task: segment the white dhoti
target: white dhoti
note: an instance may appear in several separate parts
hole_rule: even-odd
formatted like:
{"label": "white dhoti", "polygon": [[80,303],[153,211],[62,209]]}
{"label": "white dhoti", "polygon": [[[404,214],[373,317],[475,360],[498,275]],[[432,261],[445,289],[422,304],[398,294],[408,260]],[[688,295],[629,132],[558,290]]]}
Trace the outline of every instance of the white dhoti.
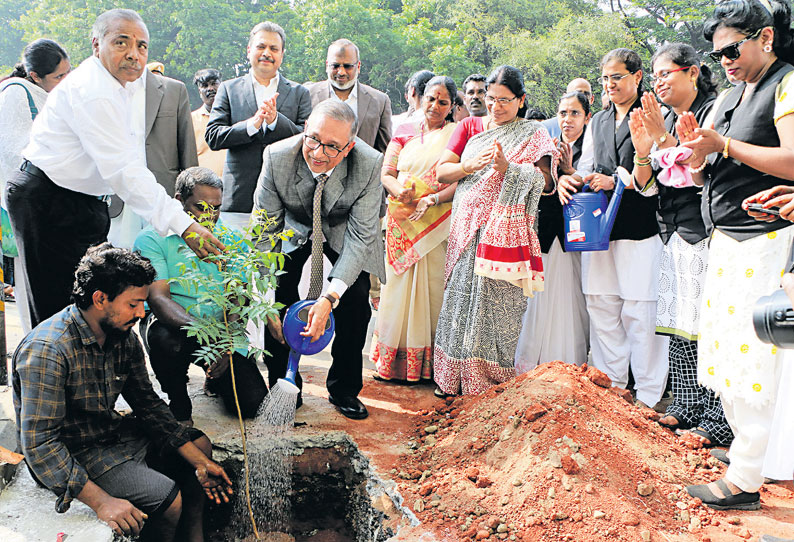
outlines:
{"label": "white dhoti", "polygon": [[589,319],[584,295],[582,291],[581,268],[581,252],[563,252],[558,239],[554,239],[548,254],[542,254],[544,273],[544,291],[536,292],[533,298],[529,298],[516,351],[516,371],[520,374],[534,369],[538,364],[556,360],[580,365],[586,362],[589,345]]}
{"label": "white dhoti", "polygon": [[777,396],[768,445],[766,451],[762,473],[764,477],[776,480],[790,480],[794,475],[794,392],[794,351],[790,350],[784,354],[779,382],[779,392]]}
{"label": "white dhoti", "polygon": [[608,251],[586,252],[582,253],[582,280],[590,321],[590,340],[593,365],[611,378],[615,386],[626,387],[630,368],[634,377],[637,399],[652,407],[661,399],[666,383],[668,368],[668,337],[655,334],[659,272],[663,245],[658,235],[641,241],[624,240],[612,241]]}

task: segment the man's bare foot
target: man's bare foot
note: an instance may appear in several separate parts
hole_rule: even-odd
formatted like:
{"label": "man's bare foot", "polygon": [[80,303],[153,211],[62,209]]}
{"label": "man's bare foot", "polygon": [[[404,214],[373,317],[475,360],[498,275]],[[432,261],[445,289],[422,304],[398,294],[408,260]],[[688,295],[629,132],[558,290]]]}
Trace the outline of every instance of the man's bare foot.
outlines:
{"label": "man's bare foot", "polygon": [[661,425],[670,429],[675,429],[680,425],[680,421],[674,416],[670,415],[667,415],[659,419],[658,423]]}

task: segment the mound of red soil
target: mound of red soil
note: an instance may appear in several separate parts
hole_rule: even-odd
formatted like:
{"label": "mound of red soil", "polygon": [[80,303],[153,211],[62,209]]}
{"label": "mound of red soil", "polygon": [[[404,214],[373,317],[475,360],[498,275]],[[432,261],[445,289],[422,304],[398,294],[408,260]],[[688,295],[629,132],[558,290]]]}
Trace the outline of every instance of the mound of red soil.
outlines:
{"label": "mound of red soil", "polygon": [[[609,378],[598,370],[553,362],[483,394],[440,401],[434,411],[422,411],[415,424],[413,450],[399,461],[400,490],[424,526],[443,540],[581,541],[586,540],[739,540],[748,530],[726,522],[727,514],[718,515],[687,495],[683,486],[717,479],[723,467],[704,450],[687,448],[670,432],[654,422],[658,415],[649,409],[640,410],[627,402],[624,395],[611,391]],[[731,538],[715,537],[711,532],[731,533]]]}

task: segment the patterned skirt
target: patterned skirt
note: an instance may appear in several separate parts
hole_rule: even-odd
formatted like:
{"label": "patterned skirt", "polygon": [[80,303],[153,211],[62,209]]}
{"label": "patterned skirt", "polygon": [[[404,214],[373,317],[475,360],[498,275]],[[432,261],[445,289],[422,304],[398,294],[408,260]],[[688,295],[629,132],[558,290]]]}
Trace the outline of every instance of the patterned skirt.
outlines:
{"label": "patterned skirt", "polygon": [[479,240],[479,231],[455,264],[444,292],[443,302],[436,331],[433,366],[435,381],[445,394],[478,394],[499,383],[505,382],[515,376],[514,361],[517,343],[527,302],[521,288],[502,280],[493,279],[475,274],[475,253]]}
{"label": "patterned skirt", "polygon": [[704,239],[692,245],[682,239],[678,233],[674,233],[663,249],[659,281],[659,295],[657,303],[656,334],[678,336],[691,341],[697,340],[701,301],[705,283],[708,258],[708,240]]}
{"label": "patterned skirt", "polygon": [[386,267],[387,281],[381,287],[381,297],[375,331],[373,337],[370,358],[382,378],[415,381],[432,378],[432,351],[437,321],[441,308],[444,286],[443,270],[446,253],[447,243],[442,242],[416,263],[398,276],[390,265]]}

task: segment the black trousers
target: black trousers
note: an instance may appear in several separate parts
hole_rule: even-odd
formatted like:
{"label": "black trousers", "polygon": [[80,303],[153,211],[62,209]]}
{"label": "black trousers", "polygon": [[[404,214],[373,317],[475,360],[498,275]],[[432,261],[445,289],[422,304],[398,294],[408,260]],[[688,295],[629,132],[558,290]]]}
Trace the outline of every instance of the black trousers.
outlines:
{"label": "black trousers", "polygon": [[[196,339],[188,336],[184,330],[170,327],[157,320],[152,321],[149,316],[142,325],[141,334],[145,336],[151,365],[162,388],[169,396],[169,407],[176,418],[181,421],[190,419],[192,415],[192,403],[187,393],[188,371],[189,365],[196,359],[193,354],[200,346]],[[236,352],[233,357],[235,378],[240,409],[243,417],[248,418],[255,417],[260,406],[268,392],[264,379],[255,362]],[[222,376],[209,380],[209,389],[220,396],[228,413],[233,416],[237,415],[231,376],[233,372],[229,368]]]}
{"label": "black trousers", "polygon": [[[332,363],[327,376],[326,386],[330,394],[338,397],[357,396],[363,387],[362,376],[363,362],[362,353],[366,340],[366,335],[371,313],[368,296],[370,285],[368,273],[362,272],[341,298],[338,307],[333,310],[336,329],[331,351]],[[311,254],[311,242],[288,254],[284,267],[285,273],[279,277],[279,284],[275,293],[275,300],[285,305],[284,312],[291,305],[299,300],[298,287],[303,266]],[[271,387],[286,374],[289,352],[288,346],[278,343],[269,333],[266,348],[273,356],[264,356],[269,373],[268,378]],[[333,264],[339,255],[324,242],[324,253]],[[296,379],[297,386],[302,387],[302,380],[299,372]]]}
{"label": "black trousers", "polygon": [[[9,214],[17,241],[21,266],[16,272],[25,274],[28,280],[28,302],[33,327],[70,304],[76,267],[88,248],[106,240],[110,225],[107,204],[96,197],[76,192],[57,186],[40,171],[32,172],[20,170],[8,181],[6,190]],[[26,302],[19,298],[18,303]]]}

